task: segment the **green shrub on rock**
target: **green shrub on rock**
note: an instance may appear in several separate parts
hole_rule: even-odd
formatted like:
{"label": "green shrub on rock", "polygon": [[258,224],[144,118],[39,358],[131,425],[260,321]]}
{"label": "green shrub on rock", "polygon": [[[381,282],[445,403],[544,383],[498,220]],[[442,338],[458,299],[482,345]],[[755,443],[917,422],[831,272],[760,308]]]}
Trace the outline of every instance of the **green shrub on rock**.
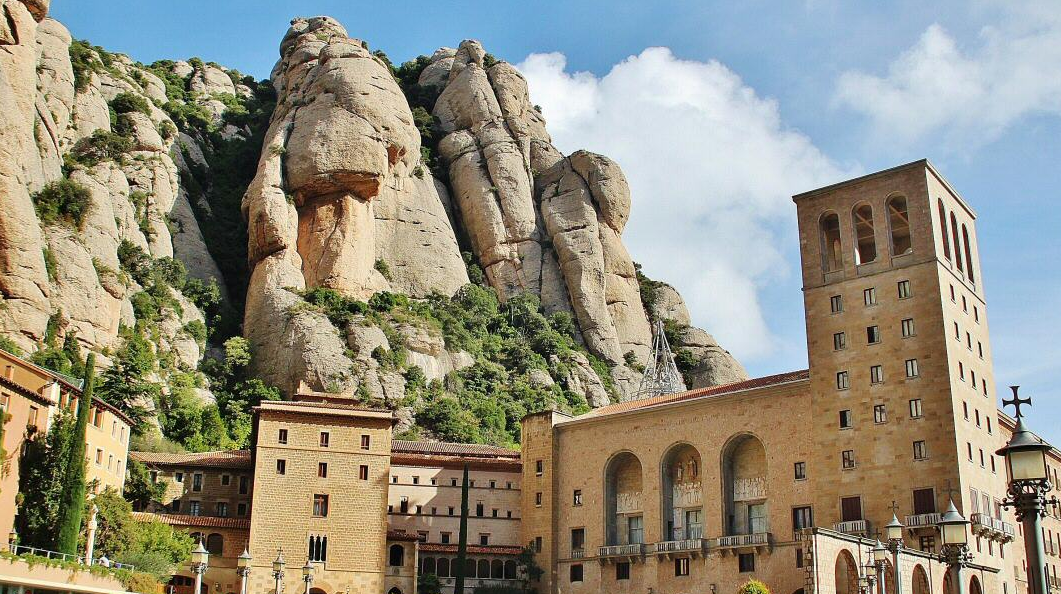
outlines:
{"label": "green shrub on rock", "polygon": [[122,92],[109,102],[109,106],[118,114],[137,112],[150,116],[151,112],[150,105],[146,99],[140,95],[128,92]]}
{"label": "green shrub on rock", "polygon": [[131,139],[116,133],[100,129],[95,131],[90,137],[83,138],[76,143],[70,152],[70,157],[74,163],[90,167],[106,160],[117,160],[132,149],[133,144]]}
{"label": "green shrub on rock", "polygon": [[49,183],[36,193],[32,197],[38,218],[46,225],[61,223],[74,228],[80,228],[83,217],[91,202],[91,196],[89,190],[80,184],[65,177]]}

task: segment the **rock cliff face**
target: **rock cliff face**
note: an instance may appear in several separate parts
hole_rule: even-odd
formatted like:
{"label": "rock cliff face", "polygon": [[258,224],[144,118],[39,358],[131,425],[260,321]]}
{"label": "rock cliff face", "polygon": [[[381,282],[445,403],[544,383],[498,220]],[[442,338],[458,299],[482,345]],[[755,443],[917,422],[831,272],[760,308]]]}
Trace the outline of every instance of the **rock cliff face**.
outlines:
{"label": "rock cliff face", "polygon": [[[81,347],[107,355],[122,347],[133,327],[149,336],[158,357],[169,369],[195,373],[207,350],[203,326],[219,337],[215,315],[184,285],[182,267],[190,278],[219,281],[222,303],[243,314],[242,332],[254,352],[249,375],[288,394],[300,389],[354,394],[401,409],[404,427],[414,422],[417,406],[409,394],[436,380],[448,389],[456,373],[503,362],[516,368],[512,387],[569,395],[595,406],[634,396],[653,341],[649,315],[670,321],[691,387],[744,379],[744,369],[705,331],[691,327],[686,305],[672,287],[655,282],[652,302],[644,300],[646,285],[620,238],[631,213],[631,192],[618,163],[584,150],[565,156],[554,146],[522,76],[511,64],[494,59],[474,40],[396,68],[329,17],[297,18],[283,39],[269,88],[228,69],[194,59],[145,65],[75,40],[61,24],[48,18],[46,0],[0,0],[0,133],[0,337],[27,351],[40,349],[57,334],[75,333]],[[471,280],[490,287],[502,303],[531,294],[555,331],[570,325],[575,342],[556,351],[542,350],[535,366],[463,350],[442,321],[363,310],[344,316],[309,302],[311,293],[353,304],[384,292],[434,304],[464,294]],[[162,305],[159,314],[145,308],[143,293]]]}

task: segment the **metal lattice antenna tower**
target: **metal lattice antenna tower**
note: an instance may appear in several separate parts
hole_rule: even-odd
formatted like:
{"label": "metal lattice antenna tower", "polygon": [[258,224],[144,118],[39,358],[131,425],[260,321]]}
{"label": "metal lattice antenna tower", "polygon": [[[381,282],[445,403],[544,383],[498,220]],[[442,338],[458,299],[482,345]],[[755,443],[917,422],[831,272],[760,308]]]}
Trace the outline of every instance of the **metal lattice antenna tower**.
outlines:
{"label": "metal lattice antenna tower", "polygon": [[642,380],[635,398],[641,399],[659,395],[685,391],[686,387],[674,361],[664,330],[663,324],[659,319],[653,321],[653,349],[652,356],[644,373]]}

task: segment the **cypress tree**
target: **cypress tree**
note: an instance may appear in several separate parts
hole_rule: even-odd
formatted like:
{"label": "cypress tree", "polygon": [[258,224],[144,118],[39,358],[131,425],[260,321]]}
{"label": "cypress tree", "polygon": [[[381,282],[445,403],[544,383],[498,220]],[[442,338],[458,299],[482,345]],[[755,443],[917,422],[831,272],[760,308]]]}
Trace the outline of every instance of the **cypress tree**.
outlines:
{"label": "cypress tree", "polygon": [[468,464],[464,463],[461,497],[461,511],[459,529],[458,551],[456,560],[457,568],[455,578],[454,594],[464,594],[464,581],[466,568],[467,550],[467,524],[469,512],[469,471]]}
{"label": "cypress tree", "polygon": [[91,353],[86,361],[84,390],[78,402],[78,409],[72,444],[70,450],[59,511],[58,534],[56,548],[60,552],[76,556],[83,513],[86,488],[86,468],[85,458],[87,426],[89,421],[89,411],[93,403],[95,355]]}

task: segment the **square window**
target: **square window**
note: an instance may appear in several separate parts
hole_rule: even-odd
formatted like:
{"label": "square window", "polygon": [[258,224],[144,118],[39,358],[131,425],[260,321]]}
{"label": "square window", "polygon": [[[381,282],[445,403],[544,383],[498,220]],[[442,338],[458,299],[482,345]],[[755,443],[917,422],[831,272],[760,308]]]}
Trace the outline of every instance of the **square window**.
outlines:
{"label": "square window", "polygon": [[573,491],[573,506],[582,506],[582,491],[578,489]]}
{"label": "square window", "polygon": [[851,469],[855,468],[855,460],[853,450],[844,450],[842,453],[842,469]]}
{"label": "square window", "polygon": [[231,481],[231,476],[227,474],[222,474],[221,477],[220,482],[222,486],[226,486],[230,485]]}
{"label": "square window", "polygon": [[867,344],[878,344],[881,340],[881,335],[879,326],[876,325],[867,327]]}
{"label": "square window", "polygon": [[838,332],[833,334],[833,338],[834,350],[842,350],[846,348],[846,334],[843,332]]}
{"label": "square window", "polygon": [[864,295],[864,304],[867,306],[877,305],[877,300],[875,288],[870,288],[864,289],[863,293]]}
{"label": "square window", "polygon": [[794,464],[794,476],[795,480],[802,480],[806,479],[806,463],[801,461]]}
{"label": "square window", "polygon": [[318,462],[318,478],[327,478],[328,467],[327,463],[323,462]]}
{"label": "square window", "polygon": [[449,532],[441,532],[440,535],[440,542],[443,544],[449,544],[450,542],[451,537],[451,533]]}
{"label": "square window", "polygon": [[927,451],[926,442],[923,440],[913,441],[913,455],[915,460],[923,460],[927,458]]}
{"label": "square window", "polygon": [[841,371],[836,374],[836,382],[838,390],[845,390],[849,388],[849,375],[847,371]]}
{"label": "square window", "polygon": [[544,472],[544,464],[543,460],[535,460],[535,472],[536,476],[542,476]]}
{"label": "square window", "polygon": [[835,295],[830,297],[830,305],[832,313],[839,313],[843,311],[843,304],[841,295]]}
{"label": "square window", "polygon": [[905,299],[911,297],[910,280],[901,280],[897,284],[898,295],[899,299]]}
{"label": "square window", "polygon": [[674,572],[675,576],[688,576],[690,571],[690,559],[686,557],[674,559]]}
{"label": "square window", "polygon": [[629,562],[620,562],[616,564],[616,580],[630,580],[630,570],[631,566]]}
{"label": "square window", "polygon": [[412,484],[414,485],[418,485],[419,483],[419,476],[412,476]]}
{"label": "square window", "polygon": [[286,460],[282,459],[278,459],[276,462],[276,473],[282,475],[286,474]]}
{"label": "square window", "polygon": [[902,337],[911,337],[915,335],[914,321],[912,318],[902,319],[901,325]]}
{"label": "square window", "polygon": [[453,506],[449,506],[451,507],[448,507],[448,515],[450,516],[454,516],[455,514],[455,509]]}
{"label": "square window", "polygon": [[329,447],[330,441],[330,436],[329,432],[325,432],[321,431],[320,434],[319,445],[323,448]]}
{"label": "square window", "polygon": [[327,494],[315,494],[313,498],[313,517],[327,517],[328,513],[328,500],[329,498]]}
{"label": "square window", "polygon": [[278,444],[288,444],[288,429],[279,429],[278,432],[278,439],[277,437]]}
{"label": "square window", "polygon": [[247,513],[247,503],[237,503],[237,515],[240,517],[245,517]]}
{"label": "square window", "polygon": [[931,553],[935,553],[935,537],[930,535],[928,536],[921,536],[919,540],[919,547],[922,552]]}
{"label": "square window", "polygon": [[793,508],[793,530],[796,531],[813,527],[813,514],[811,506],[802,506]]}
{"label": "square window", "polygon": [[847,429],[852,427],[853,420],[852,419],[852,415],[850,410],[841,410],[839,413],[839,427],[842,429]]}
{"label": "square window", "polygon": [[489,488],[491,489],[495,489],[496,487],[496,481],[492,480],[490,481],[489,482]]}
{"label": "square window", "polygon": [[569,571],[569,576],[570,582],[574,583],[583,581],[583,564],[571,564]]}
{"label": "square window", "polygon": [[361,435],[361,446],[360,446],[362,450],[369,450],[371,446],[371,435]]}
{"label": "square window", "polygon": [[177,472],[174,474],[174,478],[175,482],[182,483],[184,478],[184,473],[182,472]]}
{"label": "square window", "polygon": [[218,502],[216,505],[216,513],[217,517],[228,517],[228,507],[226,502]]}
{"label": "square window", "polygon": [[754,553],[743,553],[738,555],[739,572],[743,573],[754,572],[755,570],[755,557]]}
{"label": "square window", "polygon": [[367,465],[359,465],[359,480],[368,480],[369,468]]}
{"label": "square window", "polygon": [[571,530],[571,550],[580,550],[584,549],[585,541],[585,528],[575,528]]}
{"label": "square window", "polygon": [[886,405],[882,404],[878,404],[873,406],[874,418],[874,422],[877,424],[882,424],[887,422]]}
{"label": "square window", "polygon": [[875,365],[870,367],[870,374],[871,384],[878,384],[883,383],[883,369],[881,365]]}

